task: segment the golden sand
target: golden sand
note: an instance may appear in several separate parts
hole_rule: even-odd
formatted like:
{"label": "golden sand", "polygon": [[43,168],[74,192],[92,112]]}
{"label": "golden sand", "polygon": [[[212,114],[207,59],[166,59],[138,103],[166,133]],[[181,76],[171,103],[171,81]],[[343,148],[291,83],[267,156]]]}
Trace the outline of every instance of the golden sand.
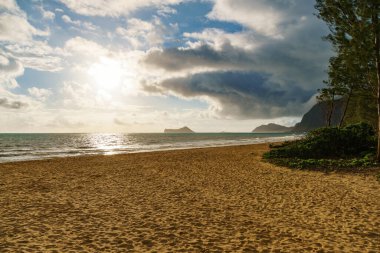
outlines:
{"label": "golden sand", "polygon": [[373,175],[311,172],[291,170],[274,166],[260,161],[261,154],[268,148],[266,144],[256,145],[157,152],[107,156],[93,156],[0,164],[0,252],[126,252],[130,251],[147,252],[258,252],[380,252],[380,184]]}

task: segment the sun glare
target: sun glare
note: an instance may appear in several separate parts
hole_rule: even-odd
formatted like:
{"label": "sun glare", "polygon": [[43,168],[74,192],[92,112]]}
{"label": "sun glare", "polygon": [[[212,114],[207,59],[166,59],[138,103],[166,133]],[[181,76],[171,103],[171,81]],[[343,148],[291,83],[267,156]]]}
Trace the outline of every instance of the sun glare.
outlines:
{"label": "sun glare", "polygon": [[121,65],[119,61],[108,58],[101,58],[99,62],[92,64],[88,70],[88,73],[98,86],[103,89],[108,89],[113,88],[121,84],[123,73]]}

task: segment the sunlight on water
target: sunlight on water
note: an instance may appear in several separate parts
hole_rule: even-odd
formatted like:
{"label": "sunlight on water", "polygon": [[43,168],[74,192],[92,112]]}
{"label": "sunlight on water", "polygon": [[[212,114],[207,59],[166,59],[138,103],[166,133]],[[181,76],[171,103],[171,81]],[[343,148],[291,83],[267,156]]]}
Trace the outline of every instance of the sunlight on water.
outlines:
{"label": "sunlight on water", "polygon": [[119,153],[124,150],[128,150],[128,145],[130,142],[127,134],[88,134],[87,137],[89,142],[92,147],[106,155],[110,155]]}
{"label": "sunlight on water", "polygon": [[0,162],[4,162],[30,160],[43,159],[58,157],[86,155],[110,155],[124,153],[153,151],[158,150],[183,149],[189,148],[234,145],[239,145],[289,140],[300,138],[300,135],[280,134],[231,133],[205,133],[183,134],[166,134],[160,133],[138,134],[100,133],[95,134],[0,134]]}

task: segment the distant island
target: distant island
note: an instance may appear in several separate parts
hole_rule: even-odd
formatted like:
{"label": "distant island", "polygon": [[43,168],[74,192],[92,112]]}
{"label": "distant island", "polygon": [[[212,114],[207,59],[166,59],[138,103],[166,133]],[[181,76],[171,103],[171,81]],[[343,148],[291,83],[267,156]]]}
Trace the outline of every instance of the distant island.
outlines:
{"label": "distant island", "polygon": [[193,131],[189,128],[186,126],[178,129],[166,129],[165,128],[164,133],[194,133],[194,131]]}
{"label": "distant island", "polygon": [[[301,121],[292,127],[288,127],[277,124],[271,123],[257,127],[251,132],[255,133],[280,133],[293,132],[295,133],[306,132],[322,127],[326,126],[326,112],[329,106],[327,102],[319,102],[311,108],[308,112],[304,114]],[[334,126],[338,126],[343,113],[343,104],[341,100],[337,100],[334,109],[332,116],[331,125]]]}
{"label": "distant island", "polygon": [[270,123],[266,125],[262,125],[260,126],[255,128],[252,132],[255,133],[277,133],[288,132],[292,131],[293,127],[287,127],[280,125],[272,123]]}

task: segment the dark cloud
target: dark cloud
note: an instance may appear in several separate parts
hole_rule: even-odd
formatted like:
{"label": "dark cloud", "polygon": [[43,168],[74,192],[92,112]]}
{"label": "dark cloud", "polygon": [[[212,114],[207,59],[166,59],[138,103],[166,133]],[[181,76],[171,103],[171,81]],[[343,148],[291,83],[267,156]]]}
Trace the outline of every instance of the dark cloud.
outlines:
{"label": "dark cloud", "polygon": [[[185,72],[191,69],[202,67],[214,69],[215,72],[198,73],[193,75],[189,74],[186,78],[167,79],[158,85],[143,85],[145,91],[153,93],[157,92],[166,93],[170,91],[185,97],[196,97],[207,96],[216,100],[221,105],[222,109],[220,113],[241,118],[265,118],[285,116],[300,116],[309,109],[306,103],[323,83],[325,64],[328,58],[327,54],[321,55],[316,52],[300,49],[287,43],[270,42],[257,51],[249,51],[226,44],[219,50],[214,49],[210,46],[206,45],[197,48],[187,49],[169,49],[153,52],[145,58],[146,63],[172,72],[179,71]],[[318,47],[312,50],[322,50]]]}
{"label": "dark cloud", "polygon": [[28,104],[20,101],[10,101],[6,98],[0,98],[0,107],[6,108],[9,109],[21,109],[28,106]]}
{"label": "dark cloud", "polygon": [[[300,116],[310,108],[307,103],[323,84],[323,80],[327,78],[326,72],[328,60],[332,54],[330,45],[321,38],[328,33],[328,28],[313,15],[314,10],[313,3],[309,1],[296,2],[287,0],[266,1],[234,0],[224,0],[216,3],[211,17],[215,19],[237,22],[246,27],[244,31],[233,33],[229,33],[219,30],[211,30],[200,33],[186,34],[191,46],[184,48],[170,48],[149,51],[143,61],[148,67],[162,69],[168,72],[175,73],[180,72],[184,78],[167,79],[155,85],[142,85],[147,92],[160,92],[164,94],[172,92],[181,96],[196,98],[206,96],[218,101],[224,115],[229,115],[244,118],[265,118],[283,116]],[[259,14],[261,9],[269,18],[268,22],[272,22],[272,31],[265,31],[266,27],[265,22],[259,25],[250,19],[251,11],[255,11]],[[279,19],[270,20],[270,13],[279,14]],[[229,11],[234,13],[228,16]],[[246,44],[252,43],[252,47]]]}
{"label": "dark cloud", "polygon": [[304,113],[306,104],[311,98],[314,92],[310,90],[304,90],[296,86],[293,87],[289,86],[285,88],[279,85],[270,82],[267,76],[252,72],[213,72],[201,73],[181,78],[174,78],[165,80],[160,83],[153,86],[148,84],[144,86],[145,90],[151,92],[159,92],[166,95],[170,90],[179,96],[190,98],[206,97],[215,101],[221,106],[219,113],[225,116],[231,116],[237,118],[269,118],[283,116],[299,116]]}
{"label": "dark cloud", "polygon": [[202,67],[216,68],[239,69],[249,68],[253,61],[251,53],[243,50],[234,48],[230,45],[226,43],[221,51],[217,51],[208,45],[203,45],[197,48],[190,49],[170,48],[161,51],[157,50],[153,51],[147,55],[143,62],[151,66],[161,68],[171,72],[179,71]]}
{"label": "dark cloud", "polygon": [[[144,58],[143,63],[152,68],[160,68],[170,72],[197,70],[202,68],[226,71],[248,71],[266,74],[278,83],[291,83],[302,88],[313,88],[316,90],[322,86],[325,75],[326,65],[331,53],[328,44],[318,43],[309,41],[308,34],[312,30],[304,35],[295,36],[294,39],[298,42],[290,41],[269,41],[260,47],[253,50],[247,50],[237,47],[232,46],[226,42],[220,49],[216,49],[209,45],[204,45],[194,48],[181,49],[179,48],[171,48],[152,51]],[[314,29],[318,30],[316,26]]]}

